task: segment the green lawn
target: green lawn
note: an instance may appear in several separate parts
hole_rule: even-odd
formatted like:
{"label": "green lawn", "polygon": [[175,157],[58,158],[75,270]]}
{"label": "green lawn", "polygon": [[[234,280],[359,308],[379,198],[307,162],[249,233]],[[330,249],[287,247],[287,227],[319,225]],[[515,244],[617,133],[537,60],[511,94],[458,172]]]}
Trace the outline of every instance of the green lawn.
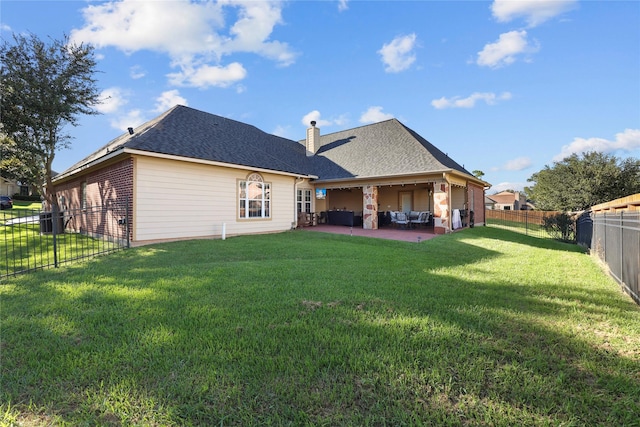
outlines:
{"label": "green lawn", "polygon": [[[39,211],[24,207],[0,211],[0,278],[25,271],[48,267],[79,259],[93,256],[97,254],[118,250],[122,246],[104,239],[98,239],[84,234],[69,232],[56,235],[56,257],[54,257],[54,236],[50,233],[41,233],[42,227]],[[53,223],[49,219],[49,232]],[[17,220],[17,224],[10,225]]]}
{"label": "green lawn", "polygon": [[477,227],[417,244],[301,231],[280,234],[161,244],[124,251],[83,264],[18,277],[0,283],[0,344],[1,358],[0,425],[200,425],[335,425],[640,426],[640,310],[590,258],[575,246],[489,227]]}
{"label": "green lawn", "polygon": [[42,202],[35,202],[27,201],[15,200],[14,198],[13,203],[13,209],[22,210],[40,210],[42,206]]}

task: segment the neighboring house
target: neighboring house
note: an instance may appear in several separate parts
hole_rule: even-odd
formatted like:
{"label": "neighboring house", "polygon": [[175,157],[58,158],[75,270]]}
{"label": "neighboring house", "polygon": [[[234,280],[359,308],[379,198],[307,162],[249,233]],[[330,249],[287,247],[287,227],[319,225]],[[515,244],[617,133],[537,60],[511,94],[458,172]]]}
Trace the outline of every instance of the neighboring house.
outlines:
{"label": "neighboring house", "polygon": [[485,209],[489,210],[493,210],[496,209],[496,204],[497,202],[489,196],[485,196],[484,201],[485,199]]}
{"label": "neighboring house", "polygon": [[336,209],[353,211],[361,216],[364,229],[378,229],[378,211],[400,210],[429,211],[433,212],[435,233],[452,231],[452,209],[475,211],[475,224],[484,224],[484,196],[487,183],[477,178],[419,135],[395,119],[322,136],[313,121],[305,140],[297,142],[266,133],[250,125],[183,106],[176,106],[157,118],[113,140],[101,149],[54,178],[55,192],[68,208],[103,205],[125,200],[129,203],[131,240],[135,244],[166,240],[287,231],[296,226],[299,212],[320,212]]}
{"label": "neighboring house", "polygon": [[527,199],[525,195],[519,192],[504,191],[487,197],[495,202],[493,209],[502,210],[524,210],[528,209]]}
{"label": "neighboring house", "polygon": [[13,197],[16,194],[20,194],[21,190],[21,185],[15,181],[7,179],[3,177],[0,177],[0,195]]}

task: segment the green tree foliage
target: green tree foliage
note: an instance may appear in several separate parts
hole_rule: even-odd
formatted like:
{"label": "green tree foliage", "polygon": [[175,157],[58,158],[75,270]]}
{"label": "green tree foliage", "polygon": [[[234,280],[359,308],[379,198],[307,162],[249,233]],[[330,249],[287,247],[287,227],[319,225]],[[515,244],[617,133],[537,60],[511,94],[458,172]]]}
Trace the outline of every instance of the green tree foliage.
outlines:
{"label": "green tree foliage", "polygon": [[473,170],[472,173],[474,176],[480,179],[482,179],[484,177],[485,173],[481,170]]}
{"label": "green tree foliage", "polygon": [[71,137],[68,132],[69,126],[77,126],[80,114],[99,114],[93,107],[99,103],[99,94],[94,77],[96,64],[93,46],[70,43],[67,35],[61,40],[52,39],[47,44],[34,35],[14,35],[12,44],[5,40],[0,47],[0,86],[2,97],[0,116],[4,136],[0,147],[3,157],[0,171],[16,179],[28,180],[36,186],[50,204],[57,204],[52,183],[52,165],[56,151],[69,147]]}
{"label": "green tree foliage", "polygon": [[586,209],[594,205],[640,192],[640,160],[633,158],[621,160],[614,156],[596,152],[589,152],[581,155],[573,154],[559,162],[555,162],[551,167],[547,165],[544,169],[533,174],[527,181],[534,182],[533,186],[524,188],[528,198],[533,200],[537,208],[544,210],[575,211]]}
{"label": "green tree foliage", "polygon": [[543,227],[554,239],[570,242],[575,241],[575,233],[576,221],[569,215],[563,212],[543,218]]}

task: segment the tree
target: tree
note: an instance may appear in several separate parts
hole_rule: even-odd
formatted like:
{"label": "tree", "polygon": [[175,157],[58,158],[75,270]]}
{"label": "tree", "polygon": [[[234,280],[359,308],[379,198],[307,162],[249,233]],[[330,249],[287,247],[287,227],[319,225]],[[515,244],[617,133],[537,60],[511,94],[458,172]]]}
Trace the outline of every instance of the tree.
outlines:
{"label": "tree", "polygon": [[28,36],[14,34],[13,45],[5,40],[0,48],[0,62],[2,66],[0,81],[2,100],[0,104],[0,118],[4,134],[1,147],[3,156],[2,170],[15,178],[30,179],[51,206],[57,205],[52,179],[52,165],[56,152],[69,146],[71,137],[67,131],[69,125],[77,127],[80,114],[99,114],[92,107],[100,103],[94,75],[96,63],[93,46],[70,43],[67,35],[61,40],[52,39],[48,45],[33,34]]}
{"label": "tree", "polygon": [[581,155],[573,154],[559,162],[555,162],[552,167],[547,165],[544,169],[533,174],[527,181],[535,183],[532,187],[526,187],[525,191],[528,197],[534,201],[537,207],[543,210],[573,211],[586,209],[594,205],[632,194],[640,192],[640,160],[633,158],[622,160],[614,156],[596,152],[589,152]]}
{"label": "tree", "polygon": [[482,179],[485,174],[483,171],[479,170],[474,170],[473,169],[472,174],[479,179]]}

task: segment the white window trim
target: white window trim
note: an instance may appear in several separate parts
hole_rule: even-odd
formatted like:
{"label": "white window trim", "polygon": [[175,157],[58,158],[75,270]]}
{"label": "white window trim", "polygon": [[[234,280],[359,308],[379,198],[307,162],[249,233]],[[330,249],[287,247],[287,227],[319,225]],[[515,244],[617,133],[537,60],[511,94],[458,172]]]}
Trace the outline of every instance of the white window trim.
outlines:
{"label": "white window trim", "polygon": [[[262,176],[258,173],[249,173],[246,179],[237,181],[237,186],[238,206],[237,215],[240,220],[260,220],[271,219],[272,206],[271,189],[271,183],[265,182]],[[256,208],[251,208],[252,203],[260,207],[259,215],[251,216],[251,212],[255,212]],[[261,190],[259,193],[255,190]]]}

